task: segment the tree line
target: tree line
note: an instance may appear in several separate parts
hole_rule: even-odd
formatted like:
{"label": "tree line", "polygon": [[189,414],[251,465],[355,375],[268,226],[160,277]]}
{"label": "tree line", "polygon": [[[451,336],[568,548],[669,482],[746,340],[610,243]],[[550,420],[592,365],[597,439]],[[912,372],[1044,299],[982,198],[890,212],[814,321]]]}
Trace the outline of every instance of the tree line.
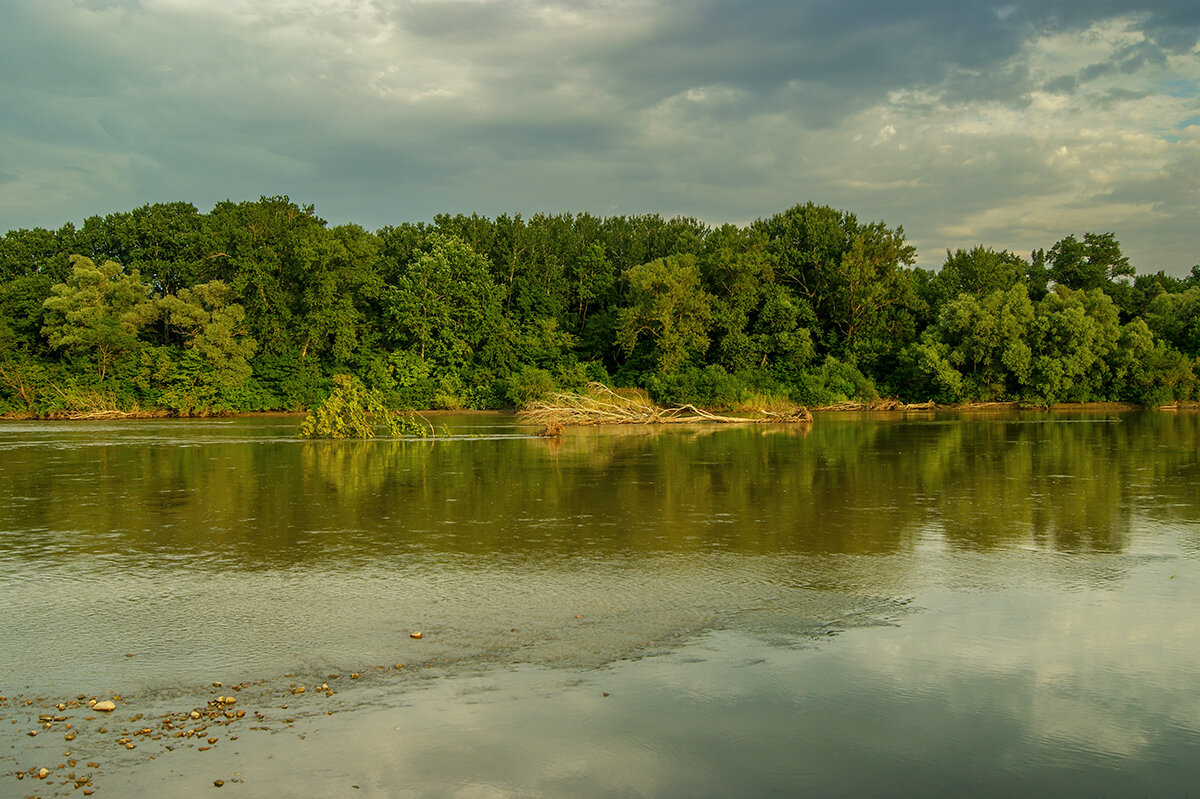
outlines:
{"label": "tree line", "polygon": [[354,374],[395,408],[492,408],[517,406],[556,389],[578,389],[590,381],[645,388],[660,402],[726,407],[780,400],[815,406],[885,396],[911,401],[1136,402],[1154,405],[1200,397],[1200,265],[1182,279],[1161,272],[1137,275],[1112,232],[1071,235],[1028,256],[984,247],[948,252],[940,270],[920,269],[903,229],[809,202],[743,226],[711,226],[687,217],[558,215],[450,216],[369,231],[355,224],[331,225],[285,196],[221,203],[205,214],[188,203],[153,204],[59,228],[10,230],[0,241],[0,413],[46,416],[102,405],[186,414],[301,409],[328,395],[334,374]]}

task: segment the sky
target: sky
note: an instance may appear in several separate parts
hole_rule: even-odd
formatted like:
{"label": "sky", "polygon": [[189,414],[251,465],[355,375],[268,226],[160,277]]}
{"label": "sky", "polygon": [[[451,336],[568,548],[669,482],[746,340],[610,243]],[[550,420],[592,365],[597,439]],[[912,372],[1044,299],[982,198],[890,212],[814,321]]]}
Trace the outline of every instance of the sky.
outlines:
{"label": "sky", "polygon": [[189,201],[205,212],[218,202],[284,194],[334,224],[354,222],[371,229],[446,213],[655,213],[742,225],[810,200],[904,229],[925,267],[941,266],[946,250],[983,245],[1027,254],[1071,234],[1114,232],[1138,272],[1187,273],[1200,255],[1200,1],[1058,0],[975,2],[968,0],[64,0],[0,0],[0,228],[49,227],[156,202]]}

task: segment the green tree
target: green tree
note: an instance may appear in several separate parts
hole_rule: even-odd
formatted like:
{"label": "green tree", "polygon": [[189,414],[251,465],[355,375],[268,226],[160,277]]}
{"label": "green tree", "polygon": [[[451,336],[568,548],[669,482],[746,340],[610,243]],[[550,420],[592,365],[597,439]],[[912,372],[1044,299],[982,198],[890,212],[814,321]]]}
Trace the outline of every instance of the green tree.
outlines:
{"label": "green tree", "polygon": [[903,227],[889,228],[882,223],[860,224],[854,214],[810,203],[753,223],[753,229],[766,236],[775,259],[776,279],[786,285],[811,306],[820,325],[818,343],[823,350],[870,361],[889,350],[901,346],[911,324],[911,312],[904,310],[917,301],[902,266],[915,262],[916,249],[906,243]]}
{"label": "green tree", "polygon": [[94,360],[100,380],[104,380],[111,367],[121,354],[139,347],[138,333],[154,315],[155,307],[149,296],[149,287],[142,282],[138,272],[125,273],[119,264],[110,260],[98,265],[85,256],[72,255],[72,275],[66,283],[56,284],[51,288],[52,296],[45,300],[46,316],[42,331],[53,348],[64,349]]}
{"label": "green tree", "polygon": [[493,281],[486,261],[459,238],[432,233],[426,240],[427,251],[414,261],[398,279],[395,286],[385,291],[382,299],[395,330],[395,338],[403,346],[417,353],[421,361],[430,361],[442,367],[459,368],[466,366],[501,324],[500,291]]}
{"label": "green tree", "polygon": [[299,358],[310,331],[303,328],[304,277],[313,265],[311,242],[325,233],[325,222],[317,216],[312,206],[300,207],[285,196],[261,197],[258,201],[237,203],[226,201],[217,204],[207,218],[207,227],[214,252],[205,262],[202,280],[220,279],[230,286],[238,303],[243,306],[251,335],[261,344],[264,355]]}
{"label": "green tree", "polygon": [[959,249],[952,253],[948,250],[946,258],[938,277],[953,297],[962,293],[983,294],[998,290],[1007,290],[1028,277],[1029,265],[1023,258],[1007,250],[998,252],[990,248],[978,246],[968,251]]}
{"label": "green tree", "polygon": [[1085,232],[1083,242],[1070,235],[1056,243],[1048,253],[1049,275],[1057,284],[1076,290],[1109,289],[1118,278],[1134,275],[1134,269],[1123,254],[1113,232],[1099,234]]}
{"label": "green tree", "polygon": [[1176,294],[1162,294],[1156,297],[1150,302],[1144,319],[1155,336],[1179,351],[1193,357],[1200,357],[1200,285]]}
{"label": "green tree", "polygon": [[159,299],[157,305],[165,324],[183,340],[184,356],[176,369],[171,371],[168,393],[171,406],[178,410],[209,409],[228,409],[231,401],[221,398],[239,387],[252,375],[249,360],[257,349],[257,344],[247,332],[244,323],[245,314],[241,306],[230,302],[232,292],[222,281],[210,281]]}
{"label": "green tree", "polygon": [[702,287],[695,257],[689,254],[659,259],[627,269],[625,278],[629,285],[630,304],[618,311],[617,342],[627,356],[632,355],[639,342],[648,341],[655,366],[662,372],[672,372],[692,357],[702,355],[709,346],[708,330],[711,317],[712,298]]}
{"label": "green tree", "polygon": [[1033,349],[1034,355],[1029,389],[1031,397],[1047,404],[1064,401],[1083,402],[1108,399],[1112,376],[1110,361],[1121,335],[1118,312],[1111,298],[1098,289],[1087,291],[1074,291],[1062,286],[1058,286],[1037,304]]}
{"label": "green tree", "polygon": [[1030,379],[1033,353],[1030,344],[1035,322],[1035,312],[1024,285],[1019,283],[1006,290],[996,290],[982,297],[964,293],[944,307],[936,327],[937,337],[949,346],[949,362],[964,374],[964,398],[974,400],[1002,400],[1019,394]]}
{"label": "green tree", "polygon": [[371,343],[369,318],[383,288],[383,282],[379,272],[379,255],[376,239],[358,225],[343,225],[327,230],[314,230],[301,241],[297,253],[297,329],[301,359],[310,354],[327,355],[338,365],[346,364],[360,346]]}

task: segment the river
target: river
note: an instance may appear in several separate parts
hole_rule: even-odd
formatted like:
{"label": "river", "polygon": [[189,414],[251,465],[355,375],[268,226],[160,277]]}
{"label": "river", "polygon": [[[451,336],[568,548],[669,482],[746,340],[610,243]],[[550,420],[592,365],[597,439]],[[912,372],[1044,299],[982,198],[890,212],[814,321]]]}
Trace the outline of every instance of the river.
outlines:
{"label": "river", "polygon": [[[257,796],[666,797],[857,796],[1196,796],[1200,715],[1200,413],[1078,412],[818,416],[814,425],[571,429],[560,439],[538,439],[507,415],[438,416],[439,437],[420,441],[302,442],[293,417],[76,423],[0,422],[0,795],[195,796]],[[114,699],[116,712],[89,710],[89,699]]]}

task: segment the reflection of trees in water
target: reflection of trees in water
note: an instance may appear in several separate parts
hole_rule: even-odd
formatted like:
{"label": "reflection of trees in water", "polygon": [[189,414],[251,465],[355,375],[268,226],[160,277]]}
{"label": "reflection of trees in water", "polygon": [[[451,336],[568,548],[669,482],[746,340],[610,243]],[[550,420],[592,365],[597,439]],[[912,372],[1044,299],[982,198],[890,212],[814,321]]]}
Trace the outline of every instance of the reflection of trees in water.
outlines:
{"label": "reflection of trees in water", "polygon": [[984,549],[1025,544],[1063,550],[1119,551],[1128,546],[1137,514],[1167,520],[1200,520],[1200,414],[1131,414],[1121,423],[1042,416],[910,421],[822,418],[810,428],[757,426],[572,430],[558,443],[535,439],[220,443],[203,446],[99,446],[62,450],[9,450],[0,480],[0,511],[13,516],[32,552],[54,546],[63,554],[198,553],[231,568],[252,568],[332,558],[373,559],[411,552],[504,555],[523,558],[704,551],[759,553],[882,553],[907,550],[924,532],[936,529],[951,546]]}

